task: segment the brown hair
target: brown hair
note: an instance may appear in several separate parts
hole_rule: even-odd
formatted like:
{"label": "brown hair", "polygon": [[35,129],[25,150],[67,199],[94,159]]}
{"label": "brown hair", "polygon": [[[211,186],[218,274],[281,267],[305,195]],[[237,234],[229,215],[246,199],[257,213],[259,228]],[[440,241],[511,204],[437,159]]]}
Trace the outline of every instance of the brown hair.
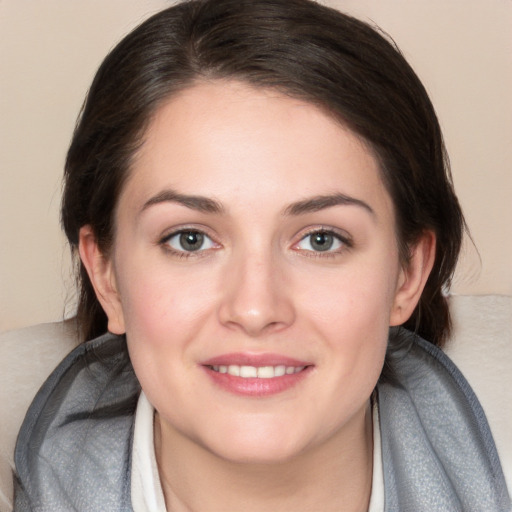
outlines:
{"label": "brown hair", "polygon": [[405,325],[436,345],[442,345],[450,330],[450,316],[443,288],[448,286],[458,257],[464,225],[463,216],[454,192],[440,127],[433,107],[421,82],[393,43],[368,24],[309,0],[193,0],[176,5],[151,17],[122,40],[105,59],[95,77],[82,110],[66,160],[64,192],[61,217],[63,226],[77,260],[79,279],[78,321],[83,339],[89,339],[106,331],[107,321],[83,266],[77,257],[78,232],[81,227],[90,223],[103,252],[108,253],[113,237],[113,220],[116,203],[134,155],[142,142],[145,130],[156,109],[170,96],[203,78],[240,80],[258,87],[271,88],[318,105],[363,138],[373,150],[380,163],[384,181],[394,203],[397,221],[397,233],[402,261],[407,262],[408,249],[427,230],[433,230],[437,239],[435,264],[416,310]]}

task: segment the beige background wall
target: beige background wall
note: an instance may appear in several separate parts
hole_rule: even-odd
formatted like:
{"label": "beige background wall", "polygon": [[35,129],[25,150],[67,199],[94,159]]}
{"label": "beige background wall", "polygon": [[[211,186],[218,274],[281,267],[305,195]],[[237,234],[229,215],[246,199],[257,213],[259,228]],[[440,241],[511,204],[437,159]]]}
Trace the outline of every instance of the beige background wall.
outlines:
{"label": "beige background wall", "polygon": [[[77,113],[94,72],[103,57],[116,41],[148,15],[171,3],[160,0],[81,0],[0,0],[0,331],[40,322],[58,320],[72,310],[72,285],[67,252],[58,221],[62,165]],[[330,4],[364,19],[374,21],[393,37],[426,85],[437,108],[451,157],[455,184],[482,261],[481,266],[474,250],[469,246],[461,263],[453,292],[465,294],[512,294],[512,0],[329,0]]]}

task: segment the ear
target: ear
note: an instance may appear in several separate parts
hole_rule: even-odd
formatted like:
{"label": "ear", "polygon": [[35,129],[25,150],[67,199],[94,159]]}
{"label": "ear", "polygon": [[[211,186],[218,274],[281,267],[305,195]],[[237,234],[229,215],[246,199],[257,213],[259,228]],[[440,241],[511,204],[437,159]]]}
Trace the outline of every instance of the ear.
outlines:
{"label": "ear", "polygon": [[435,259],[436,239],[433,231],[426,231],[415,245],[410,248],[410,257],[408,262],[402,266],[397,283],[397,289],[390,317],[390,326],[400,325],[407,321],[412,314],[420,298],[429,275],[432,269]]}
{"label": "ear", "polygon": [[81,260],[87,271],[88,275],[96,294],[97,298],[106,314],[108,318],[108,330],[115,334],[123,334],[125,331],[125,325],[121,302],[117,289],[113,265],[111,258],[107,258],[99,249],[96,237],[90,225],[86,225],[81,228],[79,234],[79,252]]}

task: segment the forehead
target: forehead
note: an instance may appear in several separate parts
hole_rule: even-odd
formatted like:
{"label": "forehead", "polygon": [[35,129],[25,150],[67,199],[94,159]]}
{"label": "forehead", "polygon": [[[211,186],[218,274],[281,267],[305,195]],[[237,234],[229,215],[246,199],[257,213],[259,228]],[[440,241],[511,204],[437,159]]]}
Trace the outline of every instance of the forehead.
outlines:
{"label": "forehead", "polygon": [[[140,203],[165,188],[214,197],[222,201],[231,200],[238,195],[241,201],[261,196],[295,200],[301,196],[339,192],[356,196],[363,194],[367,200],[379,203],[390,201],[384,188],[378,164],[370,149],[360,138],[316,106],[272,90],[258,89],[239,82],[214,81],[197,84],[172,97],[159,108],[148,127],[143,144],[134,161],[123,195],[130,194],[130,201]],[[250,198],[241,193],[246,184],[251,183]]]}

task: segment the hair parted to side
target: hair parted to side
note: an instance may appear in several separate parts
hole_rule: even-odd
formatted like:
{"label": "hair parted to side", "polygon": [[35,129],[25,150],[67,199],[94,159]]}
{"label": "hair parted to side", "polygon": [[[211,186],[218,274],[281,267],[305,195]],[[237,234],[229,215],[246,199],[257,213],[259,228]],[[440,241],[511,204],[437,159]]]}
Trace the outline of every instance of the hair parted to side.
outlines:
{"label": "hair parted to side", "polygon": [[240,81],[262,88],[271,88],[319,106],[366,141],[380,163],[383,180],[394,203],[397,222],[397,236],[402,260],[406,265],[409,249],[426,230],[432,230],[437,238],[435,263],[417,308],[405,326],[437,345],[442,345],[450,331],[450,315],[443,289],[449,285],[459,253],[464,225],[463,215],[454,192],[440,127],[433,107],[421,82],[393,43],[368,24],[309,0],[193,0],[180,3],[151,17],[122,40],[106,58],[96,74],[76,127],[65,165],[65,183],[61,216],[63,226],[76,260],[79,285],[78,321],[83,339],[89,339],[107,331],[107,320],[77,253],[79,229],[86,224],[91,225],[101,250],[108,255],[113,239],[115,207],[133,159],[143,141],[145,131],[157,108],[171,96],[201,80],[227,79]]}

